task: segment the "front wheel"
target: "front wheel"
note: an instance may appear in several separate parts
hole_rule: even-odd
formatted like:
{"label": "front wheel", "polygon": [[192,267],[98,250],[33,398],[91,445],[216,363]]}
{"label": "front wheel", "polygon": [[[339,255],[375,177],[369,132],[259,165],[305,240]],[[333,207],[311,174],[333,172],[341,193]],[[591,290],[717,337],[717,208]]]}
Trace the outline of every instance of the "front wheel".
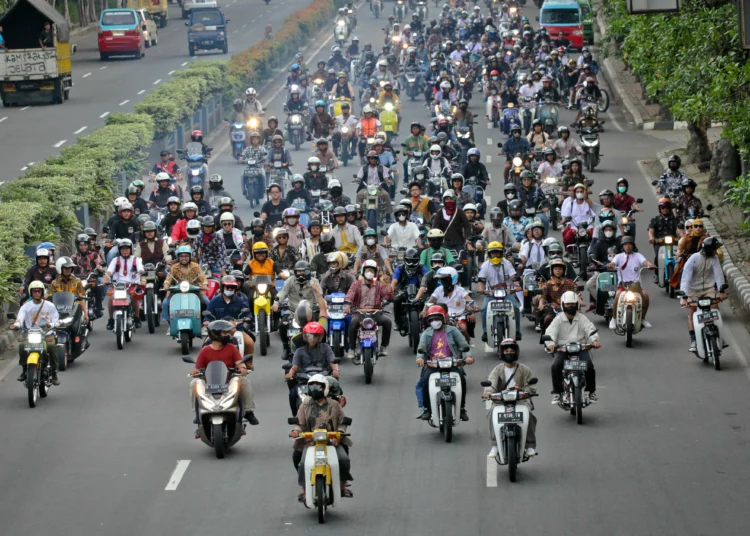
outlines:
{"label": "front wheel", "polygon": [[626,336],[626,347],[632,347],[632,341],[634,328],[633,321],[633,310],[629,308],[626,312],[625,328]]}
{"label": "front wheel", "polygon": [[331,346],[335,357],[339,358],[343,357],[344,351],[344,346],[342,338],[342,331],[334,331],[331,335]]}
{"label": "front wheel", "polygon": [[35,408],[37,403],[38,397],[38,370],[37,365],[27,365],[27,377],[26,384],[27,382],[28,403],[30,408]]}
{"label": "front wheel", "polygon": [[68,353],[65,347],[59,344],[56,348],[58,364],[58,371],[64,371],[67,369],[68,361]]}
{"label": "front wheel", "polygon": [[714,336],[710,338],[710,344],[713,356],[713,361],[715,370],[721,370],[720,359],[721,350],[718,343],[718,337]]}
{"label": "front wheel", "polygon": [[507,454],[509,473],[509,478],[510,482],[516,482],[517,478],[518,455],[517,450],[517,440],[516,436],[507,437]]}
{"label": "front wheel", "polygon": [[585,157],[585,161],[586,167],[589,172],[593,172],[595,167],[593,158],[588,152]]}
{"label": "front wheel", "polygon": [[260,346],[260,352],[263,356],[267,355],[268,347],[267,324],[267,314],[265,310],[258,311],[258,322]]}
{"label": "front wheel", "polygon": [[453,422],[453,401],[447,400],[442,402],[443,410],[443,417],[442,430],[445,442],[449,444],[452,440]]}
{"label": "front wheel", "polygon": [[362,356],[365,378],[365,383],[368,385],[372,383],[372,378],[374,369],[373,356],[373,351],[372,347],[368,348],[364,348],[362,351],[363,355]]}
{"label": "front wheel", "polygon": [[221,424],[212,424],[212,441],[215,451],[216,457],[219,459],[223,459],[225,455],[225,445],[222,426]]}
{"label": "front wheel", "polygon": [[147,291],[145,307],[146,305],[146,314],[149,334],[155,333],[156,323],[154,309],[155,311],[155,304],[156,298],[153,289]]}
{"label": "front wheel", "polygon": [[190,335],[188,331],[182,330],[179,335],[182,355],[188,355],[190,348]]}
{"label": "front wheel", "polygon": [[610,97],[607,91],[601,88],[601,97],[597,104],[598,109],[600,113],[604,113],[608,110],[610,103]]}
{"label": "front wheel", "polygon": [[675,294],[676,290],[670,283],[674,272],[674,265],[670,264],[667,268],[667,276],[665,282],[665,287],[668,294],[670,298],[675,298]]}
{"label": "front wheel", "polygon": [[315,485],[316,503],[318,515],[318,520],[320,524],[325,523],[326,511],[326,481],[324,475],[318,475],[316,478]]}
{"label": "front wheel", "polygon": [[409,314],[409,339],[410,347],[414,350],[415,354],[419,344],[420,332],[419,313],[416,311],[411,311]]}
{"label": "front wheel", "polygon": [[574,402],[575,411],[577,424],[579,425],[583,424],[583,413],[582,392],[580,387],[575,387]]}
{"label": "front wheel", "polygon": [[118,350],[122,350],[124,346],[124,333],[123,318],[122,316],[118,316],[115,321],[115,330],[117,346]]}

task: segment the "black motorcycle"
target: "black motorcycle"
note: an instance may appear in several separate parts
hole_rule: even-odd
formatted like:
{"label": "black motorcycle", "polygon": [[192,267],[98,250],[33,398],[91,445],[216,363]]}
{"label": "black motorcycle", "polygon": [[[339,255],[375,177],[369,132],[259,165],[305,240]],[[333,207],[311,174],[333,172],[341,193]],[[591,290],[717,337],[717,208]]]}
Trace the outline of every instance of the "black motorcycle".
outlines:
{"label": "black motorcycle", "polygon": [[88,340],[88,326],[83,321],[83,310],[79,302],[85,301],[87,297],[80,297],[68,292],[57,292],[52,297],[52,302],[58,312],[60,319],[56,328],[57,342],[58,367],[59,371],[65,371],[68,365],[81,355],[89,345]]}

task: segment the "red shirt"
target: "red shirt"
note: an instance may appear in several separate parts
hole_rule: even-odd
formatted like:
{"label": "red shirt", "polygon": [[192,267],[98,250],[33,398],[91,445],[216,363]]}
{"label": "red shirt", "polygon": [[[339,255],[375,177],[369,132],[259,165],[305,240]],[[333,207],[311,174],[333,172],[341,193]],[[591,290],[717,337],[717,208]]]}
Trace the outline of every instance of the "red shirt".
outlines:
{"label": "red shirt", "polygon": [[629,212],[635,202],[635,198],[627,194],[621,195],[616,193],[613,203],[615,209],[621,212],[625,213]]}
{"label": "red shirt", "polygon": [[221,361],[229,368],[236,368],[236,363],[242,360],[242,358],[236,346],[232,344],[228,344],[219,350],[216,350],[210,346],[204,347],[199,353],[195,365],[196,369],[203,369],[207,367],[208,363],[215,361]]}

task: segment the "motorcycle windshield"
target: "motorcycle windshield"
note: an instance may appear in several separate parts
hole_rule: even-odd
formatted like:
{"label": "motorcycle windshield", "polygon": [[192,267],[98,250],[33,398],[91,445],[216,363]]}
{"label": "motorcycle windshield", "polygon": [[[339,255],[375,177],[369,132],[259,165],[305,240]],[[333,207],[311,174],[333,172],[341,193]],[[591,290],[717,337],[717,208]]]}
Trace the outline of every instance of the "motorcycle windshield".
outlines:
{"label": "motorcycle windshield", "polygon": [[60,315],[67,315],[71,314],[75,303],[75,297],[73,293],[67,292],[59,292],[54,294],[52,298],[52,302],[55,306],[57,310]]}
{"label": "motorcycle windshield", "polygon": [[209,363],[205,370],[205,379],[207,387],[207,391],[218,391],[229,382],[230,376],[226,365],[220,361],[214,361]]}
{"label": "motorcycle windshield", "polygon": [[192,142],[186,145],[185,153],[189,156],[192,155],[199,155],[202,157],[203,153],[203,149],[202,144],[196,142]]}

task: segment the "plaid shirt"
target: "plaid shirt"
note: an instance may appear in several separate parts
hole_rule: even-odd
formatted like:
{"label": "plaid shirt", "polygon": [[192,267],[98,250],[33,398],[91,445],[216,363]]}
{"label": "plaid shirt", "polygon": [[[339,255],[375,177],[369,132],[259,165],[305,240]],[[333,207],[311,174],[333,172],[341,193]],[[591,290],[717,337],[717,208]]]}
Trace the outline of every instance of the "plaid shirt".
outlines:
{"label": "plaid shirt", "polygon": [[90,252],[85,255],[78,253],[72,255],[71,259],[76,265],[73,271],[74,275],[86,275],[94,271],[102,259],[97,252]]}
{"label": "plaid shirt", "polygon": [[80,279],[74,276],[69,277],[67,281],[64,281],[62,275],[53,281],[49,286],[48,290],[49,292],[49,297],[59,292],[69,292],[77,296],[84,297],[85,295],[85,290]]}
{"label": "plaid shirt", "polygon": [[378,281],[374,281],[371,285],[367,285],[364,281],[357,280],[352,285],[346,295],[346,302],[351,304],[355,309],[381,309],[383,301],[388,300],[393,300],[393,293],[390,286],[382,284]]}
{"label": "plaid shirt", "polygon": [[252,146],[248,146],[244,151],[242,156],[246,160],[255,160],[257,165],[265,162],[267,154],[266,150],[262,145],[257,148],[253,148]]}
{"label": "plaid shirt", "polygon": [[197,237],[193,240],[193,249],[202,264],[208,265],[213,270],[229,269],[230,266],[226,258],[226,248],[224,240],[220,233],[214,233],[208,243],[204,243],[205,234],[202,230]]}
{"label": "plaid shirt", "polygon": [[556,284],[551,280],[546,283],[543,287],[543,298],[549,303],[560,304],[560,300],[563,294],[568,291],[576,292],[576,285],[571,279],[563,279],[562,284]]}

